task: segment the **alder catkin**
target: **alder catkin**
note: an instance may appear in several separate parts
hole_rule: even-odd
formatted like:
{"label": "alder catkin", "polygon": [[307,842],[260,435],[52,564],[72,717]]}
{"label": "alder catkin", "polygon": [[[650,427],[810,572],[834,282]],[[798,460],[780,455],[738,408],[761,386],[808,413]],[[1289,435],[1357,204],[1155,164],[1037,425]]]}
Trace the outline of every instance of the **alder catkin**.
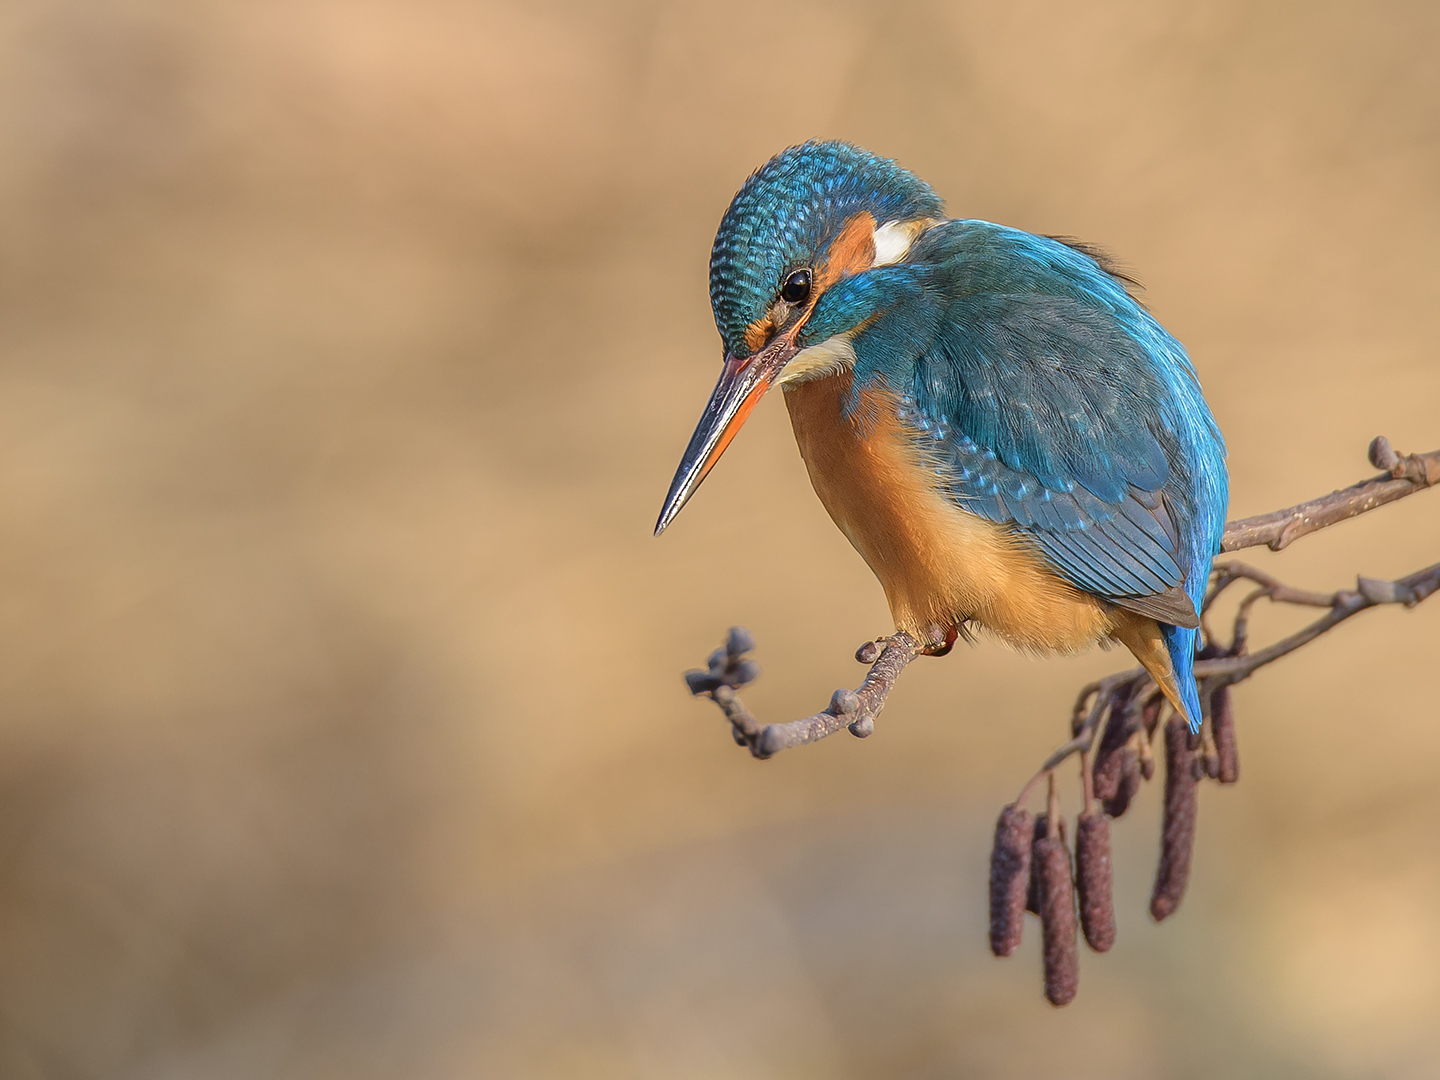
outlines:
{"label": "alder catkin", "polygon": [[1110,713],[1096,751],[1092,769],[1093,790],[1095,797],[1103,800],[1113,798],[1120,785],[1122,766],[1121,755],[1131,731],[1128,712],[1124,710]]}
{"label": "alder catkin", "polygon": [[1138,726],[1138,718],[1131,706],[1134,686],[1123,686],[1112,694],[1109,714],[1098,742],[1092,768],[1093,791],[1096,797],[1104,800],[1114,796],[1120,784],[1122,763],[1120,759],[1121,752]]}
{"label": "alder catkin", "polygon": [[1012,804],[1004,808],[997,821],[991,858],[989,890],[990,914],[990,945],[994,955],[1002,957],[1011,955],[1021,942],[1031,864],[1031,854],[1034,841],[1034,816],[1028,811]]}
{"label": "alder catkin", "polygon": [[1189,747],[1188,726],[1179,715],[1173,715],[1165,725],[1166,768],[1165,797],[1160,856],[1150,907],[1152,918],[1162,921],[1178,907],[1186,888],[1194,844],[1198,798],[1197,783],[1192,770],[1193,751]]}
{"label": "alder catkin", "polygon": [[1102,744],[1096,755],[1092,776],[1094,797],[1101,800],[1108,800],[1114,797],[1119,787],[1121,770],[1120,752],[1116,751],[1108,751]]}
{"label": "alder catkin", "polygon": [[[1040,893],[1039,870],[1033,848],[1027,884],[1026,903],[1026,911],[1031,914],[1040,915]],[[1040,815],[1036,822],[1034,829],[1034,841],[1037,843],[1046,836],[1046,831],[1044,827],[1045,815]]]}
{"label": "alder catkin", "polygon": [[1077,826],[1075,879],[1078,891],[1081,924],[1086,941],[1093,951],[1107,952],[1115,942],[1115,927],[1113,897],[1113,874],[1111,858],[1109,820],[1105,813],[1095,811],[1080,815]]}
{"label": "alder catkin", "polygon": [[1045,988],[1045,995],[1052,1005],[1061,1006],[1067,1004],[1074,998],[1078,987],[1078,955],[1075,898],[1068,847],[1063,839],[1046,837],[1035,843],[1033,858],[1039,869]]}
{"label": "alder catkin", "polygon": [[1220,766],[1218,752],[1212,739],[1207,738],[1203,744],[1204,776],[1211,779],[1218,779]]}
{"label": "alder catkin", "polygon": [[[1026,895],[1026,911],[1037,915],[1041,914],[1041,888],[1039,864],[1032,848]],[[1033,842],[1037,844],[1048,836],[1048,814],[1042,814],[1034,817]],[[1068,837],[1066,821],[1062,816],[1058,823],[1061,841],[1068,846]]]}
{"label": "alder catkin", "polygon": [[1212,730],[1219,761],[1218,779],[1221,784],[1232,784],[1238,780],[1239,772],[1238,750],[1231,697],[1229,686],[1223,686],[1211,695]]}
{"label": "alder catkin", "polygon": [[1113,795],[1103,800],[1104,811],[1110,816],[1117,818],[1125,813],[1132,799],[1138,792],[1142,782],[1142,774],[1138,751],[1126,746],[1115,758],[1119,762],[1117,787]]}
{"label": "alder catkin", "polygon": [[1148,781],[1153,778],[1155,767],[1150,741],[1147,736],[1142,742],[1139,754],[1139,763],[1141,776],[1144,781]]}
{"label": "alder catkin", "polygon": [[1147,703],[1142,712],[1142,722],[1148,737],[1153,737],[1166,698],[1158,694]]}

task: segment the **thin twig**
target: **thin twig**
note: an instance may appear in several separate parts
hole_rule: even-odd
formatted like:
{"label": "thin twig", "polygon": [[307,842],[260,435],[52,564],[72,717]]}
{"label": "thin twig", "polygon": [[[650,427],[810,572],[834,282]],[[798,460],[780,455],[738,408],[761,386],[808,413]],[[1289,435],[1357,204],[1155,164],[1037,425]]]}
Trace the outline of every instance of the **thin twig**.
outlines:
{"label": "thin twig", "polygon": [[1371,443],[1369,455],[1372,465],[1387,470],[1384,474],[1290,508],[1248,518],[1226,524],[1220,551],[1229,552],[1264,545],[1277,552],[1301,537],[1410,495],[1440,482],[1440,450],[1414,455],[1397,455],[1383,435]]}
{"label": "thin twig", "polygon": [[[857,659],[875,662],[858,690],[836,690],[827,709],[803,719],[781,724],[760,725],[734,691],[749,678],[737,682],[724,678],[723,665],[718,669],[712,656],[711,672],[688,672],[687,680],[696,696],[709,696],[720,706],[729,720],[737,742],[748,747],[755,758],[764,759],[784,749],[819,740],[847,726],[856,737],[864,738],[873,732],[874,722],[900,673],[920,653],[920,645],[910,634],[900,631],[887,640],[876,658],[874,642],[865,643],[857,652]],[[744,663],[742,656],[753,644],[747,632],[739,631],[747,648],[729,654],[730,663]],[[729,641],[736,639],[737,631],[732,629]]]}
{"label": "thin twig", "polygon": [[[1014,806],[1023,806],[1036,785],[1044,778],[1051,777],[1056,768],[1075,753],[1089,754],[1102,721],[1106,716],[1117,691],[1122,687],[1131,684],[1129,698],[1138,698],[1144,691],[1142,684],[1150,681],[1148,673],[1140,668],[1107,677],[1087,685],[1081,692],[1076,703],[1076,717],[1085,714],[1072,738],[1054,751],[1026,783],[1015,800]],[[1093,704],[1086,713],[1085,707],[1093,695]]]}
{"label": "thin twig", "polygon": [[[1361,611],[1385,604],[1398,604],[1412,608],[1440,589],[1440,563],[1392,582],[1359,577],[1356,590],[1346,590],[1335,593],[1330,612],[1301,630],[1257,653],[1199,661],[1195,666],[1196,677],[1205,681],[1207,691],[1242,681],[1260,668],[1298,649]],[[1270,599],[1292,603],[1310,603],[1310,600],[1291,600],[1278,590]]]}

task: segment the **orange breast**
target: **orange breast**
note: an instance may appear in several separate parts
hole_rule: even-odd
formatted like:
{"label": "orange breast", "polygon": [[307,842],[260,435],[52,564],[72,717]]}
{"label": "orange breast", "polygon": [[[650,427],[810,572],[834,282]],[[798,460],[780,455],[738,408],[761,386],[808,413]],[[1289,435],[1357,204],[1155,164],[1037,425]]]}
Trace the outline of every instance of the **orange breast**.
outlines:
{"label": "orange breast", "polygon": [[1048,568],[1005,527],[959,509],[938,487],[933,467],[923,459],[916,434],[900,425],[894,397],[884,390],[864,388],[852,419],[842,415],[853,378],[849,372],[785,387],[785,398],[799,448],[816,492],[834,521],[870,566],[883,586],[897,627],[935,643],[964,621],[979,624],[1021,648],[1045,652],[1078,650],[1110,634],[1116,625],[1117,608],[1075,589]]}

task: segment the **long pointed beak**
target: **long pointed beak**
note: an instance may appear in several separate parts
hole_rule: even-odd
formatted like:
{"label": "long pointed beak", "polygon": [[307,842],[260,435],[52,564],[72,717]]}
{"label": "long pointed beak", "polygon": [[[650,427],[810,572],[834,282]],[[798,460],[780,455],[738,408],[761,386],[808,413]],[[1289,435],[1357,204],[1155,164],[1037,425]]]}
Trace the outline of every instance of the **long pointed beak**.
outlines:
{"label": "long pointed beak", "polygon": [[655,529],[656,537],[670,524],[699,486],[796,350],[789,337],[779,337],[759,353],[743,359],[730,355],[726,357],[724,369],[685,451],[671,485]]}

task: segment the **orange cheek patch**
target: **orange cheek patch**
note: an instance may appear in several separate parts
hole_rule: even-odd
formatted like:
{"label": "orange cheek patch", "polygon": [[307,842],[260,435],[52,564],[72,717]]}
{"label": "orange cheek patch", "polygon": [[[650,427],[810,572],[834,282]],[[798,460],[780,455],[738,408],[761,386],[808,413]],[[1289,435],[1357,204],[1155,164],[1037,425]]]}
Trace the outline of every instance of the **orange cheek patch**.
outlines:
{"label": "orange cheek patch", "polygon": [[845,277],[866,271],[874,264],[876,254],[874,240],[876,220],[868,211],[862,211],[849,219],[841,232],[830,246],[825,261],[816,274],[816,287],[822,290]]}

